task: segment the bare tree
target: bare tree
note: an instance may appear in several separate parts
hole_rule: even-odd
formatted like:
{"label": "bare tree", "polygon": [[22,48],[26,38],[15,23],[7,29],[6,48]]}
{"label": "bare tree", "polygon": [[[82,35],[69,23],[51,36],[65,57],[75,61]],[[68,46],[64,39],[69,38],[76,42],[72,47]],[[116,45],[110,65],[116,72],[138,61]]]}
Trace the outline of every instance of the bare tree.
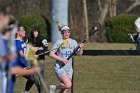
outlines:
{"label": "bare tree", "polygon": [[[84,19],[83,23],[84,21],[84,25],[85,27],[84,26],[86,33],[86,37],[87,37],[89,32],[88,31],[88,19],[87,6],[86,0],[83,0],[84,14],[83,12]],[[87,41],[88,41],[88,40],[87,39]]]}
{"label": "bare tree", "polygon": [[100,21],[101,26],[103,24],[105,19],[108,12],[109,4],[109,0],[106,0],[105,4],[104,5],[102,9],[101,1],[99,0],[97,0],[98,2],[100,13],[98,20],[99,23]]}
{"label": "bare tree", "polygon": [[116,16],[117,3],[117,0],[110,0],[109,3],[109,9],[110,17]]}
{"label": "bare tree", "polygon": [[133,4],[132,4],[127,8],[125,12],[127,13],[131,11],[136,7],[140,5],[140,0],[134,0]]}
{"label": "bare tree", "polygon": [[101,24],[103,24],[106,18],[106,16],[108,13],[109,11],[109,16],[111,17],[116,16],[117,2],[117,0],[106,0],[103,2],[100,1],[102,0],[97,0],[98,5],[100,13],[98,20]]}

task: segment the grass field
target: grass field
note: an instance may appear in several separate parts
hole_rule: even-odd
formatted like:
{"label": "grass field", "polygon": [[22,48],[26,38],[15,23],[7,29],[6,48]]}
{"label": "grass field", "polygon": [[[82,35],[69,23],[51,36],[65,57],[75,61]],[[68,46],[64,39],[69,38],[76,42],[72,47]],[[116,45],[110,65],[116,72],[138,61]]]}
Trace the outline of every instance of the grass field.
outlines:
{"label": "grass field", "polygon": [[[75,56],[74,61],[74,72],[75,70],[74,77],[74,93],[140,93],[140,56],[80,56],[82,57]],[[110,44],[104,43],[98,44],[100,43],[92,43],[94,44],[87,43],[89,44],[85,44],[85,49],[116,49],[114,50],[121,49],[135,49],[135,46],[132,44]],[[59,82],[58,81],[54,73],[53,68],[54,60],[48,57],[47,57],[46,76],[46,83],[48,87],[50,83],[51,84],[56,84]],[[19,93],[23,90],[26,80],[20,77],[17,80],[15,93]],[[37,88],[36,90],[35,86],[31,89],[30,93],[37,93]]]}

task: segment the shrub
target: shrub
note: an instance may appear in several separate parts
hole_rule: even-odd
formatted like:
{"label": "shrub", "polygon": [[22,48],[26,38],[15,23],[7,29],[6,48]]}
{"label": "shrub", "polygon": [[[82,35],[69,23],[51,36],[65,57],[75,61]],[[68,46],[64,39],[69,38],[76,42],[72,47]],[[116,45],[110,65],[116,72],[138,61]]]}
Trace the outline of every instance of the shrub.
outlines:
{"label": "shrub", "polygon": [[137,16],[128,14],[122,14],[111,18],[110,20],[106,21],[105,26],[106,35],[107,39],[108,42],[123,43],[127,43],[131,42],[131,40],[128,35],[128,33],[134,33],[135,31],[134,21],[136,20]]}
{"label": "shrub", "polygon": [[41,36],[46,37],[47,37],[47,28],[44,18],[38,15],[27,15],[29,16],[24,16],[20,18],[19,19],[19,23],[23,25],[25,27],[26,33],[26,38],[30,36],[30,33],[34,27],[38,27],[40,30],[40,32]]}

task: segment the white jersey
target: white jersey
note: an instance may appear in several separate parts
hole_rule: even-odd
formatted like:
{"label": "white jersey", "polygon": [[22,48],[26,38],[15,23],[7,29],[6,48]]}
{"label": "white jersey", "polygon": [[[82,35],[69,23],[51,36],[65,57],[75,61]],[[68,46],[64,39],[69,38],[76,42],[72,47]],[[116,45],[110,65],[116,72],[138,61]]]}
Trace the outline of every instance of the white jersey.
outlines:
{"label": "white jersey", "polygon": [[[6,63],[4,60],[3,63],[0,64],[0,93],[6,93],[7,81],[7,76],[6,76],[8,72],[5,68],[6,67]],[[2,58],[6,56],[7,55],[4,41],[2,37],[2,35],[0,32],[0,57],[2,57]]]}
{"label": "white jersey", "polygon": [[136,29],[139,34],[140,32],[140,17],[136,19],[135,22]]}
{"label": "white jersey", "polygon": [[[78,45],[76,41],[73,39],[68,39],[66,40],[61,39],[57,40],[53,46],[53,48],[52,48],[56,53],[57,55],[63,58],[67,59]],[[67,69],[68,68],[72,68],[72,58],[70,58],[68,62],[63,68]],[[63,64],[63,62],[61,62],[58,60],[56,60],[56,64],[60,66],[60,68]]]}
{"label": "white jersey", "polygon": [[0,93],[6,93],[7,85],[8,81],[7,80],[8,70],[7,72],[8,68],[7,70],[6,67],[7,63],[5,62],[3,62],[0,66],[0,78],[1,76],[0,83]]}

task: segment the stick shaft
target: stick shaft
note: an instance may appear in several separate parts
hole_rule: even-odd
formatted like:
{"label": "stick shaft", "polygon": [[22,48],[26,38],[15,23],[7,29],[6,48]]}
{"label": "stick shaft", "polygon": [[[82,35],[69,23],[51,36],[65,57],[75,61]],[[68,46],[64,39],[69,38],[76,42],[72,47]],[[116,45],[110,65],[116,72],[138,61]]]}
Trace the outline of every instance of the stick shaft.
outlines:
{"label": "stick shaft", "polygon": [[[91,35],[92,35],[99,30],[95,29],[94,28],[94,32],[91,33],[81,42],[84,43],[88,40],[87,39],[91,37]],[[67,59],[68,60],[73,56],[80,47],[78,46],[77,46]],[[63,68],[61,67],[65,66],[64,62],[63,65],[59,68]],[[92,31],[94,27],[90,30],[91,31]]]}
{"label": "stick shaft", "polygon": [[45,92],[45,93],[49,93],[48,89],[45,83],[45,81],[42,76],[41,73],[38,73],[39,78],[42,85]]}
{"label": "stick shaft", "polygon": [[67,59],[68,60],[73,56],[80,47],[78,45],[75,50],[74,48],[74,50],[71,54]]}
{"label": "stick shaft", "polygon": [[[80,47],[78,45],[67,59],[68,60],[73,56]],[[86,42],[89,37],[90,39],[90,36],[96,32],[95,30],[92,34],[88,35],[88,37],[85,37],[87,38],[83,40],[82,43],[85,43]]]}
{"label": "stick shaft", "polygon": [[[45,92],[45,93],[49,93],[48,89],[45,83],[45,80],[44,80],[42,75],[40,71],[37,75],[38,75],[41,85],[42,85]],[[38,66],[38,62],[37,64],[34,60],[29,60],[36,66]]]}
{"label": "stick shaft", "polygon": [[48,50],[44,52],[37,55],[38,56],[48,54],[52,51],[57,49],[59,48],[55,48],[55,49]]}

